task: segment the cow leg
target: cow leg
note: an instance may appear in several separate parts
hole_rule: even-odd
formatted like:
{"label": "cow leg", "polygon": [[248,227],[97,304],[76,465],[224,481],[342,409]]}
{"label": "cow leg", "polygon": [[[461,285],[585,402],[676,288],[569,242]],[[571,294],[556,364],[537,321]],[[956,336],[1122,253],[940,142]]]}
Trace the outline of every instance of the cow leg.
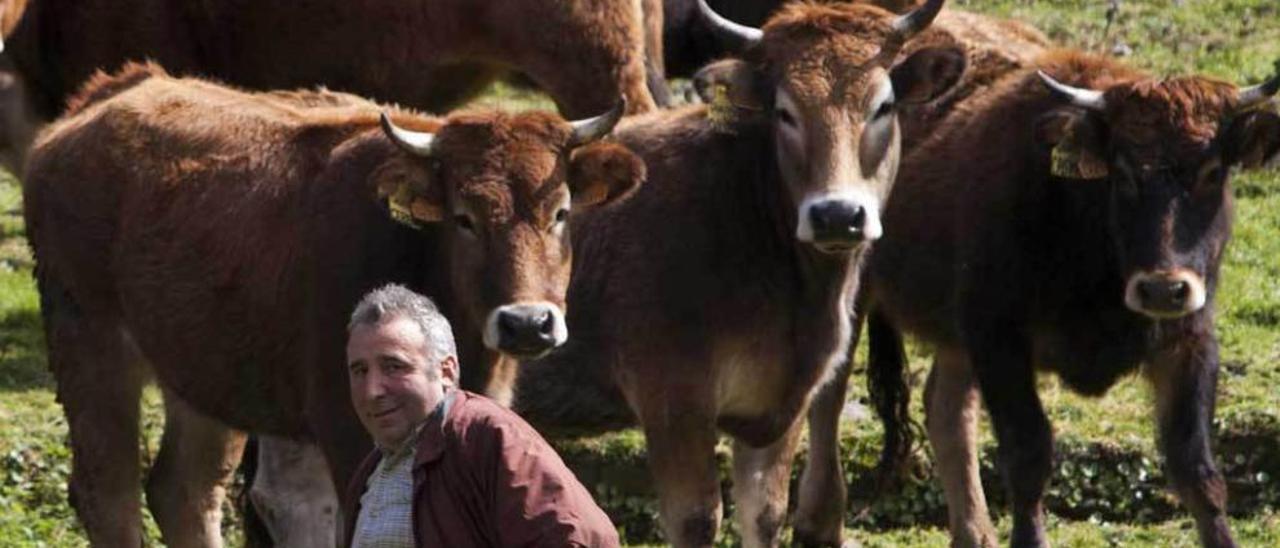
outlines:
{"label": "cow leg", "polygon": [[223,545],[221,533],[222,507],[227,487],[239,462],[245,439],[244,434],[198,412],[172,393],[165,391],[166,421],[160,449],[148,478],[146,486],[148,505],[169,547],[219,547]]}
{"label": "cow leg", "polygon": [[733,499],[736,503],[734,512],[743,547],[775,547],[786,514],[792,463],[804,421],[796,420],[784,436],[771,445],[761,448],[755,448],[736,440],[733,449]]}
{"label": "cow leg", "polygon": [[649,465],[654,477],[660,501],[660,516],[667,542],[676,547],[711,547],[719,528],[721,515],[721,495],[715,459],[715,448],[718,436],[713,419],[702,413],[690,412],[664,407],[656,413],[642,415],[649,456]]}
{"label": "cow leg", "polygon": [[976,435],[978,412],[978,397],[972,371],[965,355],[961,350],[939,348],[925,387],[926,424],[929,438],[935,456],[934,463],[947,499],[952,546],[961,547],[997,547],[997,537],[990,518],[980,477]]}
{"label": "cow leg", "polygon": [[1215,466],[1210,448],[1211,422],[1215,411],[1218,368],[1217,344],[1209,334],[1196,345],[1188,345],[1172,355],[1160,356],[1147,370],[1148,377],[1155,386],[1161,450],[1166,460],[1166,469],[1181,500],[1191,512],[1195,520],[1202,545],[1208,547],[1235,547],[1225,515],[1227,494],[1224,480]]}
{"label": "cow leg", "polygon": [[1043,495],[1051,470],[1052,448],[1052,431],[1038,396],[1028,343],[1017,336],[1018,328],[1011,326],[976,325],[974,333],[979,335],[970,355],[984,401],[990,414],[998,442],[999,462],[1012,505],[1013,527],[1010,544],[1015,547],[1047,547],[1043,526]]}
{"label": "cow leg", "polygon": [[57,380],[57,398],[66,413],[73,457],[69,485],[69,498],[93,546],[133,547],[142,545],[139,449],[139,405],[144,376],[140,368],[128,359],[121,331],[114,323],[98,322],[81,317],[77,310],[51,309],[46,295],[42,295],[51,368]]}
{"label": "cow leg", "polygon": [[313,444],[272,436],[260,435],[258,439],[258,467],[250,492],[252,503],[261,516],[277,548],[336,546],[338,501],[323,454]]}
{"label": "cow leg", "polygon": [[854,354],[865,318],[859,314],[854,320],[849,348],[849,358],[836,366],[832,379],[817,389],[807,414],[809,429],[809,453],[800,481],[794,518],[794,544],[802,546],[841,546],[847,490],[840,461],[839,424],[846,398],[849,377]]}

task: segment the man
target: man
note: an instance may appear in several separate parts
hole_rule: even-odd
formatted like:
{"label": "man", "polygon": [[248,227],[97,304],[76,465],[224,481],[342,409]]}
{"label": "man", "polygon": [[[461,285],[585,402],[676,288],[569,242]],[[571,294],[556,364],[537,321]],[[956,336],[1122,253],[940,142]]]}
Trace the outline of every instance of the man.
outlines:
{"label": "man", "polygon": [[357,304],[348,326],[347,358],[352,402],[357,414],[377,445],[349,484],[343,506],[348,522],[345,539],[352,548],[427,546],[616,546],[620,543],[612,523],[548,444],[522,419],[494,402],[456,388],[460,373],[451,326],[429,299],[395,284],[372,291]]}

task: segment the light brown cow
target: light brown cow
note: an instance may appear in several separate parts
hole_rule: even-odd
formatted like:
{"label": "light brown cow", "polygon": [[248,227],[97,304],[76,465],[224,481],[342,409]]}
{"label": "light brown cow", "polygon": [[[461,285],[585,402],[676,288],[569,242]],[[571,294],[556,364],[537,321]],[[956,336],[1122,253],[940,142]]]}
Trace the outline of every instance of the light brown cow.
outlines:
{"label": "light brown cow", "polygon": [[[245,0],[187,1],[173,0],[17,0],[13,12],[27,4],[21,20],[4,34],[6,49],[21,75],[30,117],[47,122],[62,112],[67,98],[96,70],[114,70],[127,61],[155,60],[176,74],[206,75],[251,89],[278,89],[320,85],[434,112],[442,112],[477,94],[496,77],[509,70],[522,71],[550,94],[566,117],[583,117],[604,112],[624,95],[631,113],[653,110],[656,103],[646,87],[646,52],[642,3],[655,4],[655,0],[527,0],[495,2],[468,0],[299,0],[284,2]],[[33,134],[15,130],[10,140],[23,153]],[[654,14],[649,24],[661,24],[660,14]]]}
{"label": "light brown cow", "polygon": [[[334,482],[342,486],[371,445],[348,403],[342,350],[345,316],[358,297],[374,285],[397,280],[439,297],[463,337],[478,338],[493,310],[515,313],[496,346],[535,354],[563,340],[561,315],[571,262],[566,215],[623,197],[643,178],[643,163],[617,144],[585,144],[608,131],[621,114],[620,105],[607,116],[569,124],[550,114],[461,113],[442,120],[393,109],[379,124],[380,106],[351,96],[319,92],[251,94],[196,80],[171,78],[154,66],[132,65],[115,77],[97,76],[71,104],[71,115],[51,126],[34,147],[25,177],[24,201],[57,393],[67,415],[73,452],[71,499],[94,545],[135,546],[141,542],[138,488],[138,396],[149,372],[164,389],[170,422],[147,483],[148,502],[170,545],[220,546],[218,511],[224,483],[239,455],[241,436],[227,427],[315,440],[324,452]],[[420,231],[392,221],[378,195],[389,196],[396,216]]]}
{"label": "light brown cow", "polygon": [[775,545],[785,515],[790,464],[810,392],[843,359],[850,333],[849,307],[858,267],[868,243],[880,236],[879,212],[896,175],[900,143],[894,105],[929,100],[955,83],[963,68],[963,55],[957,50],[925,50],[895,65],[899,48],[934,18],[943,1],[935,0],[920,11],[900,17],[872,6],[793,4],[783,9],[760,31],[721,20],[702,3],[708,18],[745,49],[742,58],[719,63],[701,72],[698,85],[723,99],[712,104],[625,120],[616,137],[646,160],[651,178],[637,194],[605,215],[586,214],[572,225],[576,257],[567,313],[575,336],[545,358],[524,364],[514,407],[538,426],[556,429],[604,429],[639,422],[645,433],[667,541],[678,546],[710,546],[720,525],[720,495],[713,456],[719,430],[734,436],[734,509],[745,546]]}
{"label": "light brown cow", "polygon": [[[956,115],[963,117],[982,106],[983,98],[997,80],[1010,73],[1031,66],[1051,42],[1039,31],[1021,22],[1001,19],[948,8],[943,10],[931,26],[903,48],[903,57],[926,47],[958,47],[966,53],[968,67],[958,83],[935,100],[921,104],[905,105],[898,112],[903,134],[903,156],[907,156]],[[847,493],[839,453],[839,418],[845,403],[850,361],[841,364],[833,379],[816,393],[809,414],[809,451],[800,482],[796,515],[817,538],[829,542],[838,538],[843,528]],[[890,7],[892,0],[861,0],[868,3]],[[925,157],[916,161],[929,162]]]}

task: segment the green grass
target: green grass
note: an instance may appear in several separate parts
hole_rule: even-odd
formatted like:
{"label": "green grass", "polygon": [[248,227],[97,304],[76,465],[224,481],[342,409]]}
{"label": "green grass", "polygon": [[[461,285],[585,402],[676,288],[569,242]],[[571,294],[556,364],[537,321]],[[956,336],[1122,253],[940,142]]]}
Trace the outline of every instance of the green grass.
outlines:
{"label": "green grass", "polygon": [[[1237,220],[1220,287],[1218,313],[1223,363],[1218,415],[1221,437],[1235,450],[1220,454],[1228,473],[1239,480],[1231,485],[1233,501],[1243,501],[1232,524],[1244,546],[1280,546],[1280,462],[1270,450],[1280,438],[1280,237],[1280,172],[1270,171],[1236,175]],[[0,180],[0,546],[84,546],[86,542],[65,497],[70,460],[65,421],[53,395],[53,379],[47,367],[30,254],[23,237],[20,194],[16,181]],[[1074,509],[1089,515],[1079,521],[1051,515],[1049,533],[1057,546],[1195,546],[1195,533],[1190,521],[1165,492],[1154,447],[1150,394],[1140,379],[1127,379],[1099,400],[1072,395],[1048,378],[1042,380],[1042,395],[1058,436],[1060,458],[1051,489],[1051,507]],[[1106,0],[952,0],[952,6],[1027,20],[1061,43],[1103,50],[1131,49],[1130,62],[1159,74],[1205,73],[1236,82],[1255,83],[1271,73],[1280,53],[1280,4],[1272,0],[1125,0],[1109,33],[1104,36]],[[655,501],[644,491],[642,438],[634,432],[565,446],[575,461],[596,463],[578,470],[627,524],[629,539],[654,541]],[[946,546],[948,536],[937,526],[942,510],[938,487],[924,480],[860,520],[850,520],[848,535],[870,546]],[[855,465],[846,473],[852,485],[872,460],[880,432],[872,420],[845,424],[845,445]],[[500,84],[478,102],[488,108],[551,108],[547,98]],[[155,390],[145,396],[144,464],[154,458],[162,418]],[[911,347],[912,369],[921,380],[929,360],[926,349]],[[229,511],[225,530],[232,546],[240,544],[234,512]],[[851,398],[865,398],[858,377]],[[159,536],[149,518],[147,526],[152,544]],[[1000,491],[989,487],[988,494],[999,503]],[[1129,516],[1114,524],[1106,515]],[[920,418],[918,386],[914,412]]]}

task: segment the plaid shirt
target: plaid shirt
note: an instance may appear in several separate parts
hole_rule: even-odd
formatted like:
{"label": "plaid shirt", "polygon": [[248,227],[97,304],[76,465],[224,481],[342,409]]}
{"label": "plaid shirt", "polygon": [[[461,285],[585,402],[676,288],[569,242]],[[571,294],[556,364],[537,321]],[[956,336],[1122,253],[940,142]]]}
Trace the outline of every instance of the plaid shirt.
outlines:
{"label": "plaid shirt", "polygon": [[[413,548],[415,544],[412,510],[413,484],[413,469],[418,443],[423,427],[429,421],[424,421],[399,448],[393,451],[383,451],[384,456],[366,483],[366,489],[360,500],[361,508],[357,521],[351,548]],[[433,413],[447,414],[455,393],[449,391]]]}
{"label": "plaid shirt", "polygon": [[397,451],[386,453],[366,484],[366,490],[361,499],[361,510],[357,519],[355,535],[350,548],[414,548],[414,539],[412,527],[412,506],[413,484],[412,472],[419,429]]}

